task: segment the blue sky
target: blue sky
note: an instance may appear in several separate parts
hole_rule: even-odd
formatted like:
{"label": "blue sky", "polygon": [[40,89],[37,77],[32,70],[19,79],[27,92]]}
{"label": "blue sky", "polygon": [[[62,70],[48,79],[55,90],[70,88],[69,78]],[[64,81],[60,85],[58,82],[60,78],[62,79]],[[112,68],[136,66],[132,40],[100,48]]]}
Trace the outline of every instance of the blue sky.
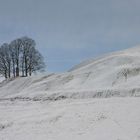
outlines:
{"label": "blue sky", "polygon": [[20,37],[24,36],[28,36],[32,38],[36,41],[38,49],[41,51],[45,59],[47,66],[47,70],[50,72],[60,72],[65,71],[69,69],[74,65],[84,60],[92,57],[96,57],[106,53],[127,48],[140,44],[140,0],[0,0],[0,43],[9,42],[14,39]]}

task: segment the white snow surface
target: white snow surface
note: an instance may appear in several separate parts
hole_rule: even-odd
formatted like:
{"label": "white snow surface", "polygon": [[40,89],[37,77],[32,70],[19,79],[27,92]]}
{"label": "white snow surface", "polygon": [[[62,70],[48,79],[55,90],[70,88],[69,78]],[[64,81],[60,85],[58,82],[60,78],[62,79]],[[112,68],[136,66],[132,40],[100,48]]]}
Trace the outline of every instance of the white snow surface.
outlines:
{"label": "white snow surface", "polygon": [[[0,140],[140,140],[140,63],[140,47],[136,47],[134,48],[125,50],[120,52],[114,53],[95,59],[91,59],[76,66],[69,71],[64,73],[58,74],[41,75],[23,78],[21,77],[4,81],[0,84]],[[106,98],[111,97],[113,98]]]}
{"label": "white snow surface", "polygon": [[140,140],[140,98],[136,97],[119,97],[117,98],[113,98],[91,99],[68,99],[50,102],[44,101],[35,101],[37,102],[29,101],[18,101],[20,100],[12,101],[0,101],[0,140]]}

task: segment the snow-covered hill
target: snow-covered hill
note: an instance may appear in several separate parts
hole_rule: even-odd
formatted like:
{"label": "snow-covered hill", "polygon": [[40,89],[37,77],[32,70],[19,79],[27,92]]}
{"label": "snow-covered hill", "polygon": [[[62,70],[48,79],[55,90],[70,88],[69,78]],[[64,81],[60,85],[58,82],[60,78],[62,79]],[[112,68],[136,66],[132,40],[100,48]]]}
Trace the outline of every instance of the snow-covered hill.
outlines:
{"label": "snow-covered hill", "polygon": [[24,78],[20,77],[15,80],[1,83],[0,92],[0,98],[19,97],[26,97],[38,99],[41,98],[45,99],[46,98],[54,99],[59,98],[84,98],[99,97],[122,96],[140,96],[140,53],[140,47],[135,47],[130,49],[106,55],[102,57],[95,59],[91,59],[80,64],[76,66],[69,71],[64,73],[58,74],[52,74],[48,75],[36,76]]}
{"label": "snow-covered hill", "polygon": [[[3,81],[0,85],[0,140],[73,140],[140,140],[140,98],[136,97],[140,95],[140,47],[136,47],[134,48],[111,54],[95,59],[91,59],[80,64],[74,67],[69,71],[64,73],[58,74],[41,75],[23,78],[12,79],[7,81]],[[110,97],[112,96],[116,96],[119,98],[102,98],[105,97]],[[135,96],[133,97],[127,97],[123,98],[122,96]],[[101,99],[94,97],[102,97]]]}

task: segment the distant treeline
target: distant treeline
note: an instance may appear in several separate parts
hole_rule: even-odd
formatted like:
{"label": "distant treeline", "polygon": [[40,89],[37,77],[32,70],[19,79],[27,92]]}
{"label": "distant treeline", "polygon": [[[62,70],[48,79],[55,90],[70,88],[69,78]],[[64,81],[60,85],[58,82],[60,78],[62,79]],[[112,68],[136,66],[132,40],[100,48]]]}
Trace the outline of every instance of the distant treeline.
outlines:
{"label": "distant treeline", "polygon": [[30,75],[31,76],[33,72],[40,71],[40,70],[44,70],[45,66],[43,59],[43,57],[37,49],[35,48],[36,44],[34,40],[30,38],[26,37],[22,37],[14,40],[9,44],[5,43],[4,44],[0,46],[0,74],[4,76],[6,78],[22,76],[26,76]]}

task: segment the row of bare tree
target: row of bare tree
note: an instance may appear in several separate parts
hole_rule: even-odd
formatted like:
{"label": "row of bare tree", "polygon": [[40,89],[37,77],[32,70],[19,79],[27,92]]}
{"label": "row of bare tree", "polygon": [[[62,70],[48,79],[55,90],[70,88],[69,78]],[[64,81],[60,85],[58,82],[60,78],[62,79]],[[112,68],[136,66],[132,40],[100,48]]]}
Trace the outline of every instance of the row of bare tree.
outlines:
{"label": "row of bare tree", "polygon": [[34,40],[30,38],[26,37],[22,37],[14,40],[9,44],[5,43],[4,44],[0,46],[0,74],[4,76],[6,78],[17,77],[21,75],[22,76],[26,76],[30,75],[31,76],[33,72],[40,71],[40,70],[44,70],[45,66],[45,64],[43,60],[43,58],[39,51],[35,48],[36,44]]}

